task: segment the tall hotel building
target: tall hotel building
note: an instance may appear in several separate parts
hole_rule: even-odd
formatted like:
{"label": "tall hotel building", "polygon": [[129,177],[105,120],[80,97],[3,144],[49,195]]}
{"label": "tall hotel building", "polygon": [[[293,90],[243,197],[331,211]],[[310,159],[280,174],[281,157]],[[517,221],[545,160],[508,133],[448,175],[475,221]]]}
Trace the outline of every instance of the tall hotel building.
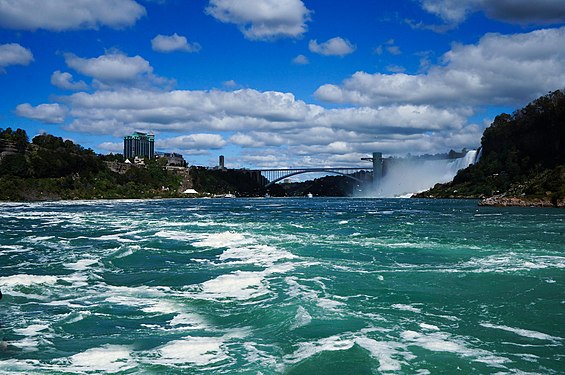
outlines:
{"label": "tall hotel building", "polygon": [[154,135],[139,132],[135,132],[130,135],[124,137],[124,157],[127,159],[132,159],[137,156],[142,157],[146,157],[150,159],[154,158]]}

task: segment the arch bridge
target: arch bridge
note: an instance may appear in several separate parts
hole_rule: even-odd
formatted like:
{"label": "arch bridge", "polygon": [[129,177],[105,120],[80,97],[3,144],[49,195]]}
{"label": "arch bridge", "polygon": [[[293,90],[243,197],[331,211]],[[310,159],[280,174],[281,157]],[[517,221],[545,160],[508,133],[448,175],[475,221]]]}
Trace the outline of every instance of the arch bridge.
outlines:
{"label": "arch bridge", "polygon": [[340,175],[362,183],[367,181],[355,176],[362,172],[373,172],[373,168],[363,167],[357,168],[299,168],[277,169],[267,169],[257,170],[258,174],[263,177],[261,181],[264,187],[268,188],[278,182],[290,177],[302,174],[311,173],[322,173]]}

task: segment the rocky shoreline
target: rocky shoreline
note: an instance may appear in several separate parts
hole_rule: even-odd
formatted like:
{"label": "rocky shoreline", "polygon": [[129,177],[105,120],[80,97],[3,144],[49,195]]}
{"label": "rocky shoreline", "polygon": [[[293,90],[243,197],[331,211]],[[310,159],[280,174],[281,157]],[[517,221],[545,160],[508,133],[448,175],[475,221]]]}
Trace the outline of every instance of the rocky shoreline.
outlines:
{"label": "rocky shoreline", "polygon": [[510,206],[521,207],[538,207],[561,208],[565,208],[565,199],[553,201],[548,197],[541,198],[527,197],[519,197],[497,196],[486,198],[479,202],[479,206],[512,207]]}

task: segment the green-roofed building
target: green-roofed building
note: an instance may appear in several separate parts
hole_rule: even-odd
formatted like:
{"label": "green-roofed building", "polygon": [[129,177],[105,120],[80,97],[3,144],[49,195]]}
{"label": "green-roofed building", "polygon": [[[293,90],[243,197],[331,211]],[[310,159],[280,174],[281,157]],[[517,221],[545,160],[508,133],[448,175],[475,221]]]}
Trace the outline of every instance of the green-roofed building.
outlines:
{"label": "green-roofed building", "polygon": [[154,135],[145,133],[137,132],[133,132],[132,134],[124,137],[124,157],[127,159],[132,159],[136,157],[146,157],[150,159],[154,159]]}

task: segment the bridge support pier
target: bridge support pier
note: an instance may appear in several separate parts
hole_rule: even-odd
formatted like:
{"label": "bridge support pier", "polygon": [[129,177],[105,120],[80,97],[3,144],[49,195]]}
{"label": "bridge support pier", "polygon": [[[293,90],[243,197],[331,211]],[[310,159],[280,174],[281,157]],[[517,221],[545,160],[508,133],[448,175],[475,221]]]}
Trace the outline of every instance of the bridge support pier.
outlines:
{"label": "bridge support pier", "polygon": [[382,179],[383,175],[383,162],[382,153],[380,152],[373,152],[373,156],[372,160],[373,164],[373,186],[376,186],[375,187],[379,185]]}

